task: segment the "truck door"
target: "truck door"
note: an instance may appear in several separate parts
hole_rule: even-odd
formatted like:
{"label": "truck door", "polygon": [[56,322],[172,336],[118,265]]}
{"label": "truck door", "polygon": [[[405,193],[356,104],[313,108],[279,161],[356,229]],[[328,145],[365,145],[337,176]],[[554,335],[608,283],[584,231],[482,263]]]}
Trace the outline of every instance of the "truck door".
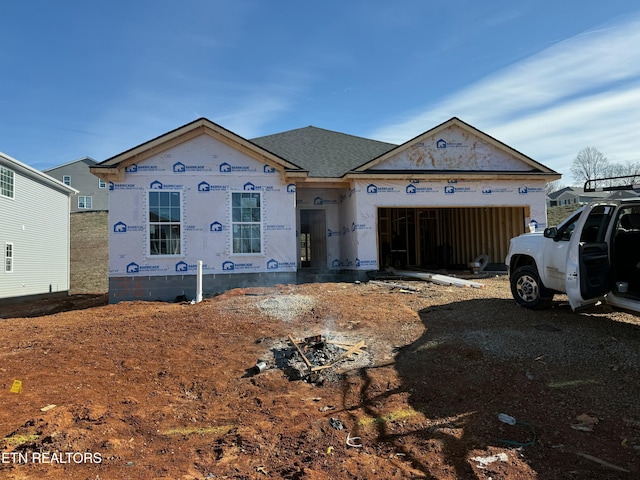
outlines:
{"label": "truck door", "polygon": [[601,203],[589,207],[588,215],[583,215],[580,219],[570,242],[567,260],[566,281],[566,289],[569,302],[573,310],[582,306],[595,303],[610,291],[611,279],[611,268],[609,242],[611,219],[615,210],[615,205]]}

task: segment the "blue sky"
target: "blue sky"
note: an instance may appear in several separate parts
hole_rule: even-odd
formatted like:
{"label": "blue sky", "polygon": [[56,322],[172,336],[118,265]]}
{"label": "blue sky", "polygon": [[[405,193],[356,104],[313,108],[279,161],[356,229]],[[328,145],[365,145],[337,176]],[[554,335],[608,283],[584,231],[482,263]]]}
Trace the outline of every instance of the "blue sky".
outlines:
{"label": "blue sky", "polygon": [[571,185],[569,166],[582,147],[593,146],[615,163],[640,162],[640,4],[635,0],[555,0],[446,0],[350,0],[311,2],[280,0],[187,0],[31,1],[2,2],[0,40],[0,150],[37,169],[47,169],[88,155],[99,162],[202,116],[249,139],[309,125],[399,144],[456,116],[564,175],[563,182]]}

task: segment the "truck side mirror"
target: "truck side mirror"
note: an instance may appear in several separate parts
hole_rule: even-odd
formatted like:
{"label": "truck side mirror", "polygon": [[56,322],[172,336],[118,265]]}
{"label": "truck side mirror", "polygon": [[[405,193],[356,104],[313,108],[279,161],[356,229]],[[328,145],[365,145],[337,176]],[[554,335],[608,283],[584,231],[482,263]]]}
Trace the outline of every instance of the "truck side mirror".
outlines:
{"label": "truck side mirror", "polygon": [[550,228],[545,228],[543,235],[546,238],[550,238],[555,239],[556,236],[558,232],[557,227],[548,227]]}

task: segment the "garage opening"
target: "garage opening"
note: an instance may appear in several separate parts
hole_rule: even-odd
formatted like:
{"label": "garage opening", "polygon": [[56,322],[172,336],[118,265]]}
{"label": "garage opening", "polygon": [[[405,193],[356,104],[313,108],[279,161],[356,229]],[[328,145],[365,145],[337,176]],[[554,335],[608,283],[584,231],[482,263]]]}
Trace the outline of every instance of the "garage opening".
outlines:
{"label": "garage opening", "polygon": [[490,264],[503,264],[508,250],[510,239],[524,232],[525,207],[417,208],[378,208],[378,240],[379,264],[383,268],[390,267],[418,267],[428,269],[467,269],[469,263],[481,255],[488,255]]}

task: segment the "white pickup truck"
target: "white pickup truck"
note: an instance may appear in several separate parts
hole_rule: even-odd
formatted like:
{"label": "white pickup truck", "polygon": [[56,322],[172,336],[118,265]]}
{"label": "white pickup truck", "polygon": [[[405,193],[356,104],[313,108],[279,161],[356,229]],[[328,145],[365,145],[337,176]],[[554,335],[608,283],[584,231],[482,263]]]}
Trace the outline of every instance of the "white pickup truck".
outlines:
{"label": "white pickup truck", "polygon": [[512,295],[521,306],[532,309],[541,309],[549,306],[555,293],[565,293],[573,310],[604,300],[614,307],[640,314],[640,198],[620,200],[599,200],[582,207],[555,227],[546,228],[543,233],[527,233],[511,239],[509,251],[505,261],[509,272]]}

